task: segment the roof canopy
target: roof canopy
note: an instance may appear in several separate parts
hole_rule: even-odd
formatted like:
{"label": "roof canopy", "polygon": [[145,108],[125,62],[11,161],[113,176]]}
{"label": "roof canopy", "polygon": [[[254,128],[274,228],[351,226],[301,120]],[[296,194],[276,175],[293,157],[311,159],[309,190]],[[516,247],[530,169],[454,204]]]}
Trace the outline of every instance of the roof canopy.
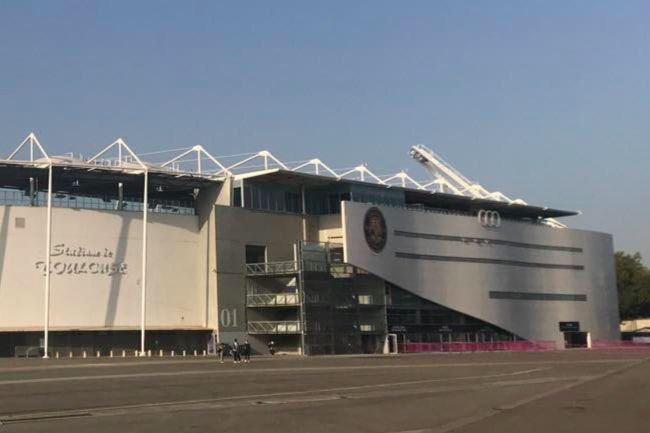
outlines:
{"label": "roof canopy", "polygon": [[[502,216],[520,219],[543,219],[577,215],[577,212],[513,203],[501,202],[493,200],[481,199],[458,195],[391,185],[385,185],[375,184],[374,188],[387,188],[404,191],[406,205],[420,206],[463,212],[476,212],[481,209],[490,210],[497,210]],[[343,179],[285,170],[275,168],[236,176],[240,179],[258,180],[300,187],[309,187],[335,185],[343,183],[368,186],[368,183],[356,180]]]}
{"label": "roof canopy", "polygon": [[[497,210],[504,216],[516,218],[546,219],[545,223],[559,228],[564,225],[548,219],[578,214],[574,212],[527,205],[523,200],[511,200],[501,193],[478,194],[473,190],[481,187],[477,184],[471,184],[448,164],[439,163],[440,167],[450,172],[451,179],[458,178],[469,186],[465,190],[445,191],[444,185],[451,184],[436,172],[437,178],[432,182],[418,182],[404,171],[388,176],[378,176],[364,164],[344,169],[332,169],[318,159],[296,161],[292,164],[283,162],[265,150],[258,152],[216,158],[200,145],[183,148],[137,155],[120,137],[90,158],[75,158],[71,156],[52,156],[44,148],[34,134],[30,133],[5,160],[0,160],[0,187],[20,189],[26,189],[30,177],[37,179],[40,185],[45,185],[45,168],[52,166],[54,174],[53,191],[72,194],[114,195],[118,181],[123,183],[124,193],[136,197],[142,193],[143,173],[148,172],[149,183],[159,198],[184,200],[197,188],[218,184],[228,177],[236,179],[263,179],[275,182],[305,186],[339,184],[361,184],[375,188],[392,188],[404,191],[406,204],[461,211],[475,211],[479,209]],[[144,156],[181,151],[177,156],[157,164],[145,161]],[[235,156],[240,160],[228,164],[222,161]],[[421,152],[434,153],[423,146],[418,146]]]}

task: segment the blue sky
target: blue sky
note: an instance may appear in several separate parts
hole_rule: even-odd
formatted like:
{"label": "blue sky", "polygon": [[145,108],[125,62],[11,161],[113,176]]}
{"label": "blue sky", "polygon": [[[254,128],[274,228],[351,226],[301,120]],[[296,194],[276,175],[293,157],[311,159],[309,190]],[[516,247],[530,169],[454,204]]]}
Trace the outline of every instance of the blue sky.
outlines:
{"label": "blue sky", "polygon": [[538,204],[584,211],[581,216],[565,220],[570,226],[614,233],[616,248],[642,252],[650,264],[650,170],[650,2],[532,1],[469,2],[459,1],[257,2],[7,1],[0,3],[0,148],[7,152],[29,132],[34,130],[52,154],[70,151],[88,154],[122,136],[138,153],[202,144],[217,156],[267,148],[284,160],[303,160],[317,155],[334,167],[349,167],[363,161],[381,175],[403,168],[420,180],[427,174],[406,156],[409,146],[420,142],[434,149],[468,176],[489,188]]}

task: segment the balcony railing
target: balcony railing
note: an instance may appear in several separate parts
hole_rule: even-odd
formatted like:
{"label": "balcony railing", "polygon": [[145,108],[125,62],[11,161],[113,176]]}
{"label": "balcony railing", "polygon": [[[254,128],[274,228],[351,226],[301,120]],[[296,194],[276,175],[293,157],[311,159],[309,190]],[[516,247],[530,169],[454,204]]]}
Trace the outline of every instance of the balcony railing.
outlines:
{"label": "balcony railing", "polygon": [[[282,275],[288,275],[297,274],[300,270],[299,262],[293,261],[281,261],[277,262],[251,263],[245,265],[245,272],[247,276],[259,276]],[[327,272],[331,269],[327,262],[323,261],[309,260],[302,260],[302,270],[309,272]],[[332,272],[351,272],[352,266],[348,265],[342,265],[338,264],[332,267]]]}
{"label": "balcony railing", "polygon": [[[99,210],[116,210],[125,211],[142,212],[143,208],[143,203],[136,198],[125,198],[120,208],[117,199],[88,196],[78,196],[59,193],[52,194],[52,206],[59,208],[88,209]],[[13,206],[30,206],[34,207],[47,205],[47,194],[41,191],[36,193],[31,197],[23,191],[18,190],[0,189],[0,205]],[[165,213],[181,215],[195,215],[194,204],[190,201],[164,200],[157,200],[156,203],[150,200],[149,212],[156,213]]]}
{"label": "balcony railing", "polygon": [[252,276],[263,275],[285,275],[298,273],[298,263],[295,261],[283,261],[281,262],[276,262],[256,263],[246,264],[246,275]]}
{"label": "balcony railing", "polygon": [[301,331],[300,321],[248,321],[248,333],[253,334],[299,334]]}
{"label": "balcony railing", "polygon": [[328,265],[326,262],[322,261],[304,260],[303,263],[303,270],[307,272],[327,272],[328,270]]}
{"label": "balcony railing", "polygon": [[298,293],[268,293],[266,294],[247,294],[247,306],[252,307],[262,307],[285,306],[292,306],[299,305]]}

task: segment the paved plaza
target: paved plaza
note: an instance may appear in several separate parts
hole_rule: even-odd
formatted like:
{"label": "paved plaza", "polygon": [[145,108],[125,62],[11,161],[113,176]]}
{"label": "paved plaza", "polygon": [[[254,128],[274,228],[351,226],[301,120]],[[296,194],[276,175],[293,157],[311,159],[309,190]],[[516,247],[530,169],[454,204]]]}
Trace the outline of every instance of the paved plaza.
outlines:
{"label": "paved plaza", "polygon": [[282,356],[255,358],[251,364],[219,364],[210,358],[120,359],[0,359],[0,433],[27,432],[163,432],[370,433],[497,432],[501,433],[594,432],[647,432],[650,398],[650,350],[625,349],[621,350],[583,350],[536,353],[492,353],[298,358]]}

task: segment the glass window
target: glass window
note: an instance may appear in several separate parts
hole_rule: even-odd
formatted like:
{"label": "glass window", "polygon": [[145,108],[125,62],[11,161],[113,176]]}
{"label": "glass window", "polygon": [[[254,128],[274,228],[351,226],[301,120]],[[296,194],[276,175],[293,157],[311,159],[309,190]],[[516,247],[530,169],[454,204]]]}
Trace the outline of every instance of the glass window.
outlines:
{"label": "glass window", "polygon": [[245,252],[246,264],[257,263],[262,263],[266,262],[266,246],[260,245],[245,245]]}

